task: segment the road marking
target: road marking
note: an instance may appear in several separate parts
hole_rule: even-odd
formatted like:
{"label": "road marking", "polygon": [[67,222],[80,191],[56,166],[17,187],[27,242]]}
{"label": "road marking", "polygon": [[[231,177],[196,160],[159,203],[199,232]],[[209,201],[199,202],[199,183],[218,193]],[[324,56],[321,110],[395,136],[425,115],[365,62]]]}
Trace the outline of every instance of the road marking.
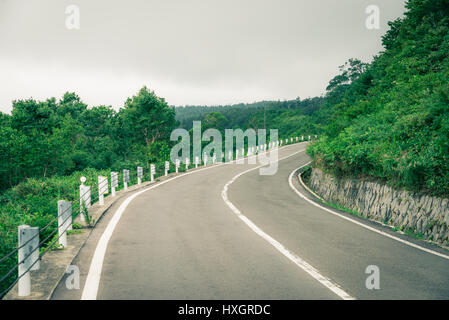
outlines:
{"label": "road marking", "polygon": [[[342,214],[330,209],[323,206],[311,200],[294,187],[292,180],[293,176],[297,171],[310,164],[310,162],[296,169],[290,174],[289,179],[289,184],[292,189],[302,198],[315,206],[341,218],[351,222],[371,231],[379,234],[402,243],[412,247],[423,251],[449,260],[449,256],[421,246],[395,236],[367,225],[363,223],[350,218]],[[301,183],[308,189],[309,189],[302,181],[300,178]],[[313,191],[312,194],[316,194]]]}
{"label": "road marking", "polygon": [[122,215],[131,201],[141,194],[165,184],[176,179],[198,172],[218,167],[229,163],[223,163],[213,166],[204,168],[188,172],[166,180],[138,192],[128,197],[120,206],[114,214],[103,233],[97,244],[91,263],[81,298],[81,300],[96,300],[100,281],[103,263],[108,244],[113,232],[119,221]]}
{"label": "road marking", "polygon": [[[253,231],[264,239],[291,261],[337,295],[344,300],[354,300],[354,298],[347,293],[330,279],[322,275],[318,270],[294,253],[290,251],[277,241],[266,233],[240,212],[240,211],[228,198],[227,192],[230,185],[241,176],[251,171],[258,169],[263,166],[258,166],[258,167],[249,169],[240,173],[233,177],[230,181],[226,183],[222,191],[222,197],[224,201],[233,212]],[[304,149],[282,158],[276,161],[280,161],[305,151]]]}
{"label": "road marking", "polygon": [[[184,173],[169,179],[165,180],[131,195],[124,201],[113,215],[97,244],[90,266],[82,294],[81,300],[96,300],[97,297],[104,259],[109,241],[122,215],[131,201],[141,194],[150,190],[158,187],[176,179],[192,174],[206,170],[208,170],[236,162],[236,159],[230,162],[226,162]],[[293,145],[288,145],[278,149],[282,149]],[[257,155],[254,155],[246,158],[257,157]],[[305,143],[301,142],[300,144]]]}

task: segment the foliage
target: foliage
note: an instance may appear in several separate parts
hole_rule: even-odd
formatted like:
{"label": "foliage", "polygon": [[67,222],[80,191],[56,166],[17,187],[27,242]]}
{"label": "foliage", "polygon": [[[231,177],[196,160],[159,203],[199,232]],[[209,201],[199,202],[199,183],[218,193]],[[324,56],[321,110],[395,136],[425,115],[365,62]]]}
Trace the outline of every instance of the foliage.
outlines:
{"label": "foliage", "polygon": [[[176,125],[174,110],[144,86],[137,95],[128,100],[123,108],[116,112],[110,107],[104,106],[88,108],[75,93],[66,93],[60,101],[52,98],[42,102],[31,99],[14,101],[12,115],[0,114],[0,258],[17,247],[17,228],[21,223],[42,228],[49,225],[40,235],[40,240],[48,238],[42,245],[44,249],[57,235],[51,236],[56,229],[57,201],[63,199],[74,202],[73,215],[79,213],[79,192],[80,178],[83,174],[87,178],[86,185],[96,185],[98,175],[110,176],[111,170],[120,171],[125,168],[130,168],[132,180],[137,178],[135,173],[137,165],[145,167],[144,172],[148,175],[150,162],[156,163],[159,175],[170,149],[169,134]],[[17,263],[17,254],[0,264],[0,278]],[[0,293],[18,276],[16,270],[7,281],[0,284]],[[92,202],[96,201],[97,193],[92,189]]]}
{"label": "foliage", "polygon": [[0,191],[14,186],[30,177],[38,178],[69,175],[73,172],[91,168],[98,169],[122,169],[124,164],[131,167],[157,159],[161,148],[169,142],[169,134],[176,126],[174,110],[161,98],[158,97],[144,86],[137,95],[127,100],[125,106],[117,112],[109,106],[87,107],[75,93],[66,93],[60,101],[53,98],[42,101],[36,101],[32,99],[13,101],[12,115],[0,114]]}
{"label": "foliage", "polygon": [[329,85],[323,109],[331,114],[331,120],[324,130],[325,135],[315,144],[309,147],[309,152],[314,158],[315,164],[338,175],[346,175],[360,177],[370,177],[388,182],[394,186],[437,195],[449,196],[449,4],[449,0],[411,0],[406,3],[407,11],[404,18],[390,23],[390,29],[383,38],[385,51],[381,53],[353,79],[343,72],[341,76],[333,79]]}
{"label": "foliage", "polygon": [[240,128],[244,130],[251,128],[255,130],[260,129],[279,129],[279,137],[286,137],[295,135],[316,134],[320,132],[322,125],[325,121],[326,117],[317,112],[320,108],[323,102],[323,98],[315,98],[300,100],[300,99],[285,101],[264,101],[251,104],[244,104],[209,107],[196,106],[176,107],[176,117],[179,121],[181,126],[186,129],[191,129],[193,121],[197,120],[202,121],[202,129],[214,128],[224,132],[224,129],[233,129]]}

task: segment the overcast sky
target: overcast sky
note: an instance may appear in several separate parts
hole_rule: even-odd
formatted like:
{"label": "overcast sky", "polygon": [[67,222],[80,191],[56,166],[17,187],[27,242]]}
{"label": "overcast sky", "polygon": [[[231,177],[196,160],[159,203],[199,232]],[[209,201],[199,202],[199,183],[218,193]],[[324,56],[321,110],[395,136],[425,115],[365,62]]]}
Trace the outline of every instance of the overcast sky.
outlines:
{"label": "overcast sky", "polygon": [[[0,0],[0,111],[11,113],[13,99],[60,97],[65,91],[74,91],[89,105],[111,105],[118,110],[127,98],[134,95],[144,84],[173,105],[212,105],[275,99],[306,98],[323,94],[330,79],[339,72],[337,67],[353,56],[369,62],[381,49],[381,36],[387,31],[387,22],[404,15],[404,0],[170,0],[86,1],[76,0]],[[372,3],[380,7],[380,30],[369,30],[365,27],[366,7]],[[80,30],[66,29],[66,6],[76,4],[80,11]]]}

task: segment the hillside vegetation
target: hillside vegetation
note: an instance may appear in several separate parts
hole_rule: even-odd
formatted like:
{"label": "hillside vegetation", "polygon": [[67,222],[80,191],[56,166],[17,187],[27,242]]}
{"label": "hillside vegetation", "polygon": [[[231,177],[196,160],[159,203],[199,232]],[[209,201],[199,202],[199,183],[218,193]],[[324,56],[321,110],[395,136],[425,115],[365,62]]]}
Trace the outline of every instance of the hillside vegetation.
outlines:
{"label": "hillside vegetation", "polygon": [[12,115],[0,114],[0,192],[30,178],[42,178],[68,175],[87,168],[120,170],[126,167],[135,167],[159,160],[168,160],[170,134],[176,125],[174,109],[168,106],[164,99],[158,97],[144,86],[137,95],[127,100],[124,106],[117,112],[110,106],[87,107],[75,93],[66,93],[58,102],[54,97],[41,102],[33,99],[13,101]]}
{"label": "hillside vegetation", "polygon": [[395,187],[434,195],[449,196],[449,0],[411,0],[406,3],[405,17],[389,23],[390,29],[382,38],[384,49],[368,65],[357,59],[351,59],[340,67],[341,73],[330,81],[324,97],[302,100],[262,102],[246,105],[221,106],[212,108],[204,107],[194,107],[176,108],[177,118],[183,127],[190,128],[192,120],[203,120],[207,127],[231,128],[278,129],[280,137],[308,134],[320,134],[320,140],[307,149],[314,160],[314,165],[338,176],[380,180]]}
{"label": "hillside vegetation", "polygon": [[322,126],[325,122],[325,118],[319,115],[319,111],[323,103],[324,99],[319,97],[302,100],[298,98],[294,100],[280,101],[265,101],[248,104],[243,104],[216,106],[209,107],[205,106],[196,106],[176,107],[176,118],[179,122],[181,127],[189,130],[192,126],[192,121],[198,120],[202,121],[202,125],[208,128],[215,128],[219,130],[240,128],[244,130],[251,128],[255,130],[260,129],[279,129],[279,137],[297,136],[309,134],[316,134],[320,132]]}
{"label": "hillside vegetation", "polygon": [[449,196],[449,0],[412,0],[407,3],[405,17],[389,23],[390,29],[382,39],[385,51],[376,56],[371,64],[365,65],[353,59],[342,69],[342,74],[333,79],[329,84],[325,107],[331,116],[329,125],[324,128],[324,134],[320,140],[309,148],[309,153],[313,156],[315,164],[337,175],[373,178],[388,182],[396,187],[438,195]]}
{"label": "hillside vegetation", "polygon": [[[97,177],[101,175],[109,177],[111,170],[118,171],[121,175],[121,170],[126,168],[130,170],[131,185],[136,183],[136,166],[144,167],[144,179],[148,180],[150,162],[156,165],[156,177],[163,172],[164,161],[169,159],[170,145],[169,137],[176,124],[174,110],[144,86],[137,95],[127,100],[124,107],[117,112],[109,106],[103,106],[88,108],[75,93],[66,93],[60,101],[53,98],[42,101],[36,101],[32,99],[14,101],[12,115],[0,114],[0,259],[17,247],[17,229],[19,225],[26,224],[43,229],[40,236],[41,251],[55,243],[57,223],[52,223],[57,215],[57,201],[62,199],[74,202],[73,217],[79,213],[79,188],[81,175],[87,178],[86,184],[92,186],[92,202],[98,201]],[[8,273],[17,263],[17,252],[0,264],[0,279]],[[17,277],[17,271],[13,270],[10,276],[0,283],[0,294],[10,286]],[[123,187],[121,177],[118,190]]]}

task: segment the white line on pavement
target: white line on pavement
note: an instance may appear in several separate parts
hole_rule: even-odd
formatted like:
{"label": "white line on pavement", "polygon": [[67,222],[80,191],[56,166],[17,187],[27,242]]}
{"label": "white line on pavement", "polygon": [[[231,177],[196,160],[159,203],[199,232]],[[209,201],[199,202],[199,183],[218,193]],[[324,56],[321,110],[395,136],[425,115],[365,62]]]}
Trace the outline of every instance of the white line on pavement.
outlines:
{"label": "white line on pavement", "polygon": [[138,192],[130,196],[122,203],[109,222],[97,244],[90,266],[86,281],[81,298],[81,300],[96,300],[101,276],[103,263],[107,247],[112,234],[122,215],[131,201],[139,195],[150,190],[158,187],[176,179],[198,172],[218,167],[229,163],[224,163],[192,171],[182,174],[161,182]]}
{"label": "white line on pavement", "polygon": [[449,256],[421,246],[394,236],[381,230],[377,229],[355,220],[335,211],[325,207],[311,200],[304,195],[298,190],[293,186],[292,180],[294,173],[306,166],[310,164],[310,162],[292,171],[289,177],[289,184],[293,191],[302,198],[315,206],[328,212],[341,218],[351,222],[371,231],[375,232],[384,236],[402,243],[415,248],[423,251],[449,260]]}
{"label": "white line on pavement", "polygon": [[[224,187],[222,191],[222,197],[224,201],[235,214],[252,230],[268,242],[286,257],[311,276],[344,300],[354,300],[354,298],[347,293],[330,279],[320,274],[318,270],[294,253],[290,251],[281,244],[266,233],[240,212],[228,198],[227,192],[230,185],[241,176],[263,166],[259,166],[242,172],[233,177]],[[279,161],[283,160],[302,152],[306,151],[303,149],[283,158],[277,160]]]}
{"label": "white line on pavement", "polygon": [[[236,163],[237,159],[230,162],[226,162],[184,173],[156,184],[150,187],[140,191],[130,196],[122,203],[109,222],[97,244],[90,266],[84,288],[82,293],[81,300],[96,300],[98,292],[100,281],[103,263],[109,241],[122,215],[131,201],[141,194],[150,190],[158,187],[176,179],[199,172],[215,168],[232,163]],[[278,150],[292,146],[291,144],[283,147],[277,148]],[[246,158],[257,157],[257,155],[254,155]]]}

